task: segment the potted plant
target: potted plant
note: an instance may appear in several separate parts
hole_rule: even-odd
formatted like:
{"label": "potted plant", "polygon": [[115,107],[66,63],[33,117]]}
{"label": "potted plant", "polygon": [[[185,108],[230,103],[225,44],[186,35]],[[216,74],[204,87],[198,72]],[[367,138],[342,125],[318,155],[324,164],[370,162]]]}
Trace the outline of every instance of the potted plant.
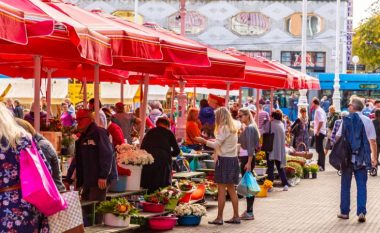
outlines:
{"label": "potted plant", "polygon": [[319,169],[319,166],[316,164],[311,164],[310,166],[310,170],[312,174],[312,179],[316,179],[317,177],[317,173]]}
{"label": "potted plant", "polygon": [[255,171],[257,175],[261,176],[266,174],[267,169],[266,162],[265,157],[266,159],[266,153],[263,151],[261,151],[257,153],[255,159],[256,167],[255,165],[254,171]]}
{"label": "potted plant", "polygon": [[143,165],[152,164],[154,160],[153,156],[144,150],[136,149],[136,147],[128,144],[123,144],[116,147],[118,164],[123,167],[130,170],[131,174],[127,180],[127,190],[140,190],[140,186],[142,167]]}
{"label": "potted plant", "polygon": [[269,180],[266,179],[262,185],[260,185],[260,191],[257,195],[256,193],[256,197],[267,197],[267,194],[268,190],[273,188],[273,182]]}
{"label": "potted plant", "polygon": [[310,177],[310,166],[309,165],[305,165],[304,167],[303,165],[303,178],[305,179],[309,179]]}
{"label": "potted plant", "polygon": [[207,212],[206,208],[204,206],[197,204],[191,204],[185,203],[187,204],[181,204],[174,209],[174,213],[178,218],[178,224],[182,226],[198,226],[200,223],[202,216],[205,216]]}
{"label": "potted plant", "polygon": [[131,216],[135,216],[138,214],[138,210],[124,198],[113,198],[109,200],[101,202],[97,208],[96,211],[98,213],[104,214],[104,224],[110,226],[121,227],[125,227],[129,226]]}

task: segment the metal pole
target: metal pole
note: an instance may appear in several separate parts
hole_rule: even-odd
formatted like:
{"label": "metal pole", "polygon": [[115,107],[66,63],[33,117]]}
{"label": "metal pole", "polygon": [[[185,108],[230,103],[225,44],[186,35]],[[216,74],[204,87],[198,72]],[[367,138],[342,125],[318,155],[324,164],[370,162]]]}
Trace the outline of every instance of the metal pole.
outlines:
{"label": "metal pole", "polygon": [[186,12],[186,0],[181,0],[180,5],[180,12],[181,28],[181,36],[185,36],[185,28],[186,26],[185,24],[186,20],[185,22]]}
{"label": "metal pole", "polygon": [[41,56],[35,56],[33,57],[34,61],[34,107],[33,111],[34,113],[34,127],[37,132],[40,132],[40,96],[41,76]]}
{"label": "metal pole", "polygon": [[[94,67],[94,99],[95,121],[98,126],[100,126],[100,118],[99,113],[100,109],[99,100],[100,95],[99,94],[99,64],[95,64]],[[106,127],[108,126],[103,126]]]}
{"label": "metal pole", "polygon": [[334,83],[333,88],[334,86],[333,100],[333,104],[335,107],[337,112],[341,112],[341,107],[340,100],[341,102],[340,89],[340,83],[339,85],[340,79],[339,75],[340,71],[340,49],[339,45],[340,39],[340,0],[337,0],[336,11],[336,33],[335,50],[336,48],[335,57],[335,72]]}
{"label": "metal pole", "polygon": [[354,74],[358,73],[357,72],[357,63],[354,63]]}
{"label": "metal pole", "polygon": [[124,102],[124,80],[122,79],[120,79],[120,100],[123,104]]}
{"label": "metal pole", "polygon": [[225,83],[227,84],[226,94],[225,101],[225,105],[228,110],[229,105],[230,95],[230,82]]}
{"label": "metal pole", "polygon": [[141,121],[141,125],[139,134],[140,138],[139,136],[140,145],[141,145],[145,132],[146,121],[145,119],[147,107],[148,98],[149,84],[149,74],[145,74],[144,77],[144,92],[143,101],[141,105],[141,113],[140,117]]}
{"label": "metal pole", "polygon": [[[307,49],[307,20],[308,16],[307,5],[307,0],[303,0],[302,5],[302,33],[301,52],[301,72],[306,75],[307,71],[306,69],[307,63],[306,65]],[[306,94],[307,94],[307,90],[303,89],[299,91],[300,93],[299,102],[298,106],[300,110],[301,107],[308,107],[308,102]]]}
{"label": "metal pole", "polygon": [[135,0],[134,3],[134,22],[137,23],[138,23],[138,6],[139,0]]}

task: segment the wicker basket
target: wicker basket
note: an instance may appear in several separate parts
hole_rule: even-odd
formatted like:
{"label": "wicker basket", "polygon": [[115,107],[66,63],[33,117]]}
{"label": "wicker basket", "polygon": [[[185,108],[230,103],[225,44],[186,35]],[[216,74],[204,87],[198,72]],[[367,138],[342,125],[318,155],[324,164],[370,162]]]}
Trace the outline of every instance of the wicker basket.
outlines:
{"label": "wicker basket", "polygon": [[311,152],[309,152],[309,150],[306,145],[305,143],[299,143],[297,146],[297,150],[302,146],[304,147],[304,151],[296,151],[289,155],[302,157],[304,158],[307,159],[312,159],[313,155],[313,153]]}

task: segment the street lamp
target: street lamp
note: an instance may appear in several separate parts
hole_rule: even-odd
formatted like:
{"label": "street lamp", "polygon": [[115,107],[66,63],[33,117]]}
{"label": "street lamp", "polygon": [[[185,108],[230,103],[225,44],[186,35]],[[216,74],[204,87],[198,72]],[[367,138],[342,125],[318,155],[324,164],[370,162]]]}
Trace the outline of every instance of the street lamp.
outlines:
{"label": "street lamp", "polygon": [[354,64],[354,72],[356,75],[357,71],[357,64],[358,64],[360,59],[359,58],[359,57],[355,55],[355,56],[352,57],[352,61]]}
{"label": "street lamp", "polygon": [[[302,5],[302,33],[301,52],[301,71],[305,76],[307,72],[306,68],[307,44],[307,16],[307,0],[303,0]],[[303,89],[299,91],[300,93],[299,101],[298,106],[299,110],[303,107],[307,108],[308,106],[308,102],[306,94],[307,94],[307,89]]]}
{"label": "street lamp", "polygon": [[339,78],[340,72],[340,44],[340,0],[337,0],[336,11],[336,29],[335,58],[335,70],[334,83],[333,88],[334,86],[333,101],[333,105],[334,105],[337,112],[341,112],[341,106],[340,85],[340,76]]}

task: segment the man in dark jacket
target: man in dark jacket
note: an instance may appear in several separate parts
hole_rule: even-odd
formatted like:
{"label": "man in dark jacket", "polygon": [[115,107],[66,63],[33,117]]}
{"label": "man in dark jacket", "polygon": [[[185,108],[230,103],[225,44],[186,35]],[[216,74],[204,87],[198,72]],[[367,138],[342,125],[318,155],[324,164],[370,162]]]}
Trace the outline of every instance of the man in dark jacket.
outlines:
{"label": "man in dark jacket", "polygon": [[102,201],[106,199],[106,193],[108,185],[113,179],[117,179],[116,162],[113,153],[112,145],[110,141],[106,130],[96,125],[92,118],[92,115],[90,111],[81,109],[76,113],[78,125],[78,130],[82,133],[76,143],[76,154],[75,154],[77,174],[77,186],[82,188],[82,199],[90,201]]}

